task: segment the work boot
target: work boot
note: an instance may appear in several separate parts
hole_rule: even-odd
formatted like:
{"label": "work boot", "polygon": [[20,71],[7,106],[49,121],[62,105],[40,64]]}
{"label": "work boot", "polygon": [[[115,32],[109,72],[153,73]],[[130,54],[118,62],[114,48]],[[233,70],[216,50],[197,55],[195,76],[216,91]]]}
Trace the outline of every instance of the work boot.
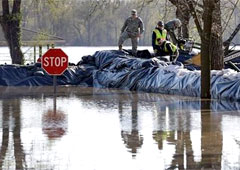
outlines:
{"label": "work boot", "polygon": [[119,45],[119,51],[122,51],[122,45]]}

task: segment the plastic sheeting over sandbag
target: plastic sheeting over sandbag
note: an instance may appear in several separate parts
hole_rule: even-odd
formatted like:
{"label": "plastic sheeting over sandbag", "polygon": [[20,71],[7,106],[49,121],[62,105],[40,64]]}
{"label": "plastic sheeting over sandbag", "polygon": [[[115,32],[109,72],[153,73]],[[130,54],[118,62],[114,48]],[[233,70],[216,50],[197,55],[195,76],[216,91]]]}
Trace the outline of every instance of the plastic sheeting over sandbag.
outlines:
{"label": "plastic sheeting over sandbag", "polygon": [[[201,74],[199,70],[191,71],[185,68],[184,65],[179,64],[171,64],[163,62],[154,58],[152,59],[143,59],[133,58],[126,55],[124,58],[121,54],[120,57],[112,57],[115,51],[99,51],[93,55],[98,63],[96,64],[100,69],[93,71],[93,86],[100,88],[117,88],[150,92],[154,92],[166,94],[172,94],[192,96],[199,97],[200,95]],[[211,74],[212,75],[211,82],[211,94],[213,98],[224,98],[238,100],[240,99],[239,85],[240,81],[240,73],[237,72],[230,69],[226,69],[221,71],[212,71]],[[99,56],[101,59],[100,61]]]}
{"label": "plastic sheeting over sandbag", "polygon": [[[100,61],[99,57],[102,58],[101,63],[95,64],[104,69],[98,69],[93,72],[93,86],[101,88],[119,88],[124,89],[144,91],[151,92],[156,92],[168,94],[178,94],[195,96],[199,96],[200,92],[200,75],[200,71],[191,71],[184,69],[183,65],[170,65],[166,63],[155,58],[151,59],[142,59],[130,57],[126,55],[123,57],[117,57],[113,58],[110,51],[105,52],[101,51],[94,54],[96,61]],[[105,59],[109,57],[109,61]],[[182,71],[185,70],[185,73]]]}
{"label": "plastic sheeting over sandbag", "polygon": [[[3,86],[49,86],[53,85],[53,76],[48,75],[40,66],[41,65],[37,64],[33,66],[24,66],[6,65],[0,66],[0,85]],[[86,66],[83,65],[79,66],[69,67],[61,76],[57,76],[57,84],[60,85],[75,85],[92,86],[92,74],[91,72],[97,67],[91,66]]]}
{"label": "plastic sheeting over sandbag", "polygon": [[[88,86],[100,88],[117,88],[131,90],[169,94],[185,95],[199,97],[200,95],[200,71],[195,70],[193,71],[188,70],[182,63],[173,64],[164,62],[155,58],[147,59],[137,58],[130,56],[128,52],[114,51],[97,51],[94,55],[84,56],[77,66],[71,66],[65,71],[63,75],[57,77],[57,81],[58,85],[75,85]],[[36,86],[53,85],[53,78],[42,70],[39,64],[32,66],[24,66],[4,65],[0,66],[0,85],[5,86]],[[213,98],[224,98],[238,100],[240,99],[239,84],[240,86],[240,73],[234,71],[230,69],[226,69],[221,71],[211,71],[211,93]]]}

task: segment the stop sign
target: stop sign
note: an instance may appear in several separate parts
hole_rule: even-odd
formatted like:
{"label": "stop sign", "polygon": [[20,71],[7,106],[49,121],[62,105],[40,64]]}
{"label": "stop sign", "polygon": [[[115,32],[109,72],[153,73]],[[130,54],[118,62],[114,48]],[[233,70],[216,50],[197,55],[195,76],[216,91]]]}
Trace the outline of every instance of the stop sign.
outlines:
{"label": "stop sign", "polygon": [[49,49],[42,57],[41,63],[42,67],[48,74],[53,75],[60,75],[67,69],[68,65],[68,56],[60,49],[55,48],[53,49]]}

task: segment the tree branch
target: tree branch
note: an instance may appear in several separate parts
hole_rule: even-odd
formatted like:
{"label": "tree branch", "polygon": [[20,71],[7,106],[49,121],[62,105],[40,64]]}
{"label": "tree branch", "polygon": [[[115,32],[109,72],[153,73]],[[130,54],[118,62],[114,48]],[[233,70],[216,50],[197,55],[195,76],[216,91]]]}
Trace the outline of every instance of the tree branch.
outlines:
{"label": "tree branch", "polygon": [[92,2],[89,10],[88,17],[88,18],[91,17],[96,10],[98,6],[98,4],[94,2]]}
{"label": "tree branch", "polygon": [[15,14],[20,12],[21,6],[21,0],[14,0],[13,9],[12,10],[12,14]]}
{"label": "tree branch", "polygon": [[9,15],[9,4],[8,0],[2,0],[2,5],[3,13],[3,17],[5,15]]}
{"label": "tree branch", "polygon": [[175,0],[169,0],[173,5],[177,6],[177,2],[179,1]]}
{"label": "tree branch", "polygon": [[237,5],[239,2],[239,0],[236,1],[238,2],[235,3],[230,15],[227,21],[223,30],[222,29],[222,33],[226,30],[226,26],[227,27],[229,22],[232,17],[234,11],[237,7]]}
{"label": "tree branch", "polygon": [[188,3],[189,9],[191,13],[191,14],[193,17],[199,33],[200,35],[201,36],[202,36],[203,28],[202,27],[196,11],[193,4],[192,0],[186,0]]}
{"label": "tree branch", "polygon": [[144,7],[148,5],[154,1],[152,0],[143,0],[141,5],[140,8],[139,13],[141,13]]}
{"label": "tree branch", "polygon": [[225,47],[224,52],[226,56],[228,54],[228,50],[231,42],[238,32],[239,32],[240,28],[240,22],[238,25],[230,36],[227,40],[223,42],[223,44]]}

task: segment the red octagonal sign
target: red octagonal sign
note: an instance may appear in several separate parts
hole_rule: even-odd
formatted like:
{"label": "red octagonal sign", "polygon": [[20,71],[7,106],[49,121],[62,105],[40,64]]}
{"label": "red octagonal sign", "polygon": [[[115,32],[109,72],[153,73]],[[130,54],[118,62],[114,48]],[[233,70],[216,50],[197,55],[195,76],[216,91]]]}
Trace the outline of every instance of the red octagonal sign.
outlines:
{"label": "red octagonal sign", "polygon": [[60,75],[67,69],[68,65],[68,56],[60,49],[55,48],[53,49],[49,49],[42,57],[41,63],[42,67],[48,74],[53,75]]}

